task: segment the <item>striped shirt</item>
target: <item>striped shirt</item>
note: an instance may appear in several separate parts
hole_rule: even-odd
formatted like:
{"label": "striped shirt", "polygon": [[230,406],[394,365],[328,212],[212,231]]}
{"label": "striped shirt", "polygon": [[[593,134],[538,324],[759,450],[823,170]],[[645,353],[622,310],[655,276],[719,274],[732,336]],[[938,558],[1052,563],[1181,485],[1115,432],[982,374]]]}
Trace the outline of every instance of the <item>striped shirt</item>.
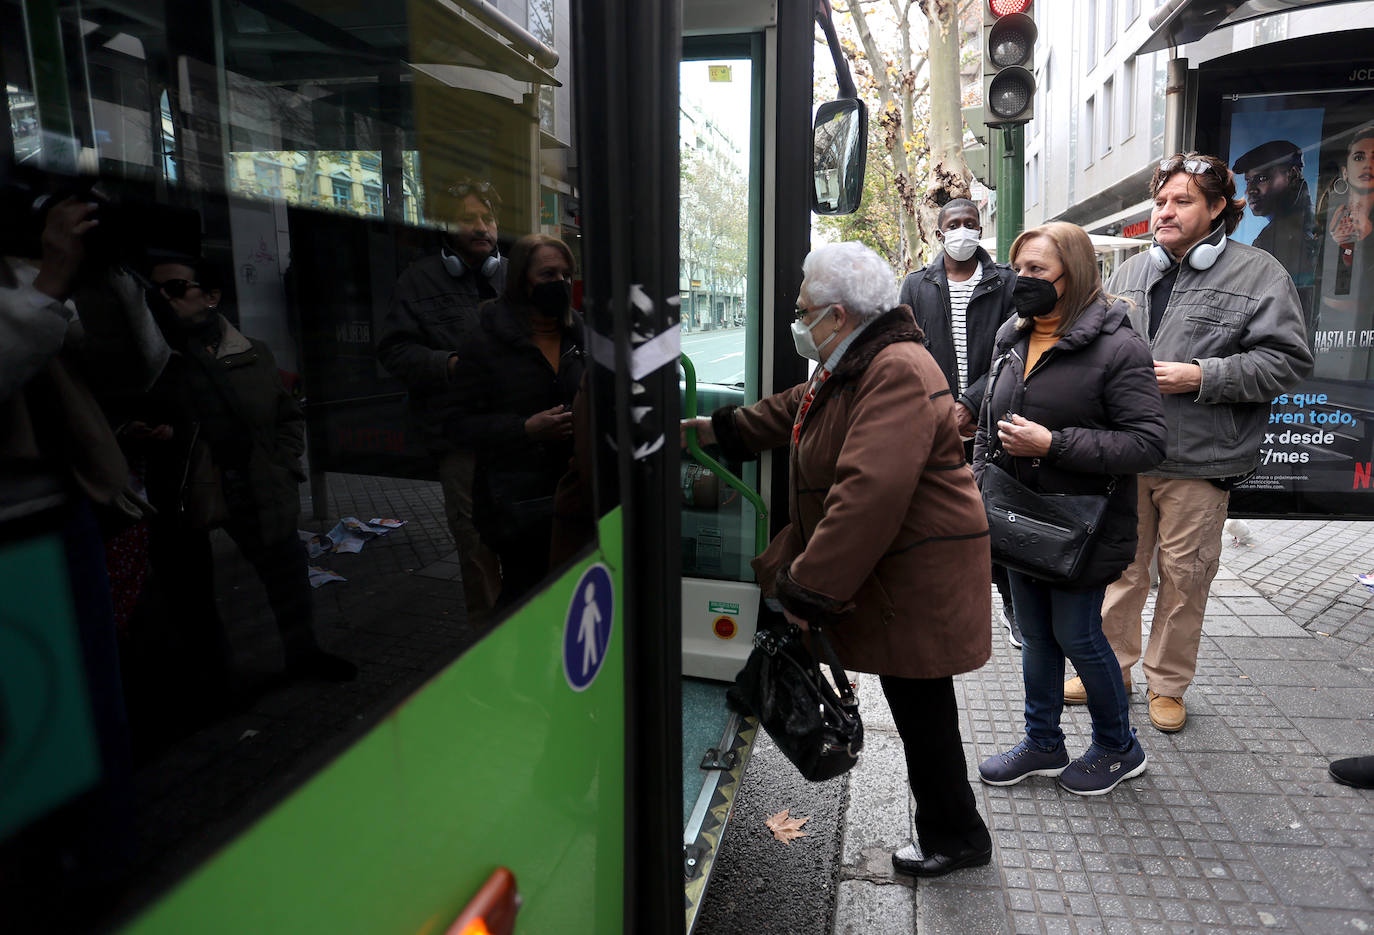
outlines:
{"label": "striped shirt", "polygon": [[981,261],[971,276],[962,283],[949,279],[948,283],[952,323],[952,335],[956,351],[959,386],[951,389],[958,395],[968,386],[967,319],[967,309],[971,295],[983,276]]}

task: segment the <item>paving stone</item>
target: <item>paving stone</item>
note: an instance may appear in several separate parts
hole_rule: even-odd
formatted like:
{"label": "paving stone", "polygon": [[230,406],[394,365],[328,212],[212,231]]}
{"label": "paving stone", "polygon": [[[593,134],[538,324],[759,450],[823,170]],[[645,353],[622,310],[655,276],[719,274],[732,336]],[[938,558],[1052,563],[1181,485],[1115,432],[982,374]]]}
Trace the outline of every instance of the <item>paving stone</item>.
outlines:
{"label": "paving stone", "polygon": [[841,880],[837,886],[836,920],[833,930],[834,935],[912,935],[916,931],[914,890],[910,887],[896,884],[881,884],[863,880]]}
{"label": "paving stone", "polygon": [[1252,850],[1255,861],[1265,873],[1285,906],[1358,910],[1367,912],[1374,908],[1374,901],[1344,869],[1338,857],[1328,851],[1314,848],[1294,848],[1255,846]]}

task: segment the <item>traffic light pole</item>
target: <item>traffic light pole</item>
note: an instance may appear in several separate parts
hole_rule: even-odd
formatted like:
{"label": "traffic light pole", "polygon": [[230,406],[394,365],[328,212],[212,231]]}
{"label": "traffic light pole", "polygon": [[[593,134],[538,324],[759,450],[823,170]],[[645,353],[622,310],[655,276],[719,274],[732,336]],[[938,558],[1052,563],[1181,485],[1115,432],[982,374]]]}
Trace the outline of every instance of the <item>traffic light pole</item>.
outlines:
{"label": "traffic light pole", "polygon": [[1024,229],[1024,125],[1003,126],[998,147],[1001,158],[996,159],[997,187],[997,261],[1004,263],[1009,262],[1011,246],[1016,237]]}

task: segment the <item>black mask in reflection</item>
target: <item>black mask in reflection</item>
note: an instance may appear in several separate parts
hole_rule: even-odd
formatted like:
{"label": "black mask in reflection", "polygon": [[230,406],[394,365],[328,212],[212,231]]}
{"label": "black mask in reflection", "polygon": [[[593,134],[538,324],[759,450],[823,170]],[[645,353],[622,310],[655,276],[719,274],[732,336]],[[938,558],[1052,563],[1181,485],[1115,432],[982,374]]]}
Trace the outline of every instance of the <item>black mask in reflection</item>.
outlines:
{"label": "black mask in reflection", "polygon": [[549,317],[561,317],[570,309],[572,292],[571,283],[565,280],[541,283],[534,285],[530,292],[531,305],[540,314]]}

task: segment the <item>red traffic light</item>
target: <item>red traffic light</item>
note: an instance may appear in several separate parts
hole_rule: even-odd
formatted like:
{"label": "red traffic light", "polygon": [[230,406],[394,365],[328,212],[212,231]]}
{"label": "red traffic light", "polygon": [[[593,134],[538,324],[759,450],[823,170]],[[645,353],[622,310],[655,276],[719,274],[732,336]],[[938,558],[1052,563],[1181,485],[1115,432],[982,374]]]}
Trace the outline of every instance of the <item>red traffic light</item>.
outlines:
{"label": "red traffic light", "polygon": [[1032,0],[989,0],[990,9],[995,16],[999,17],[1026,12],[1032,4]]}

